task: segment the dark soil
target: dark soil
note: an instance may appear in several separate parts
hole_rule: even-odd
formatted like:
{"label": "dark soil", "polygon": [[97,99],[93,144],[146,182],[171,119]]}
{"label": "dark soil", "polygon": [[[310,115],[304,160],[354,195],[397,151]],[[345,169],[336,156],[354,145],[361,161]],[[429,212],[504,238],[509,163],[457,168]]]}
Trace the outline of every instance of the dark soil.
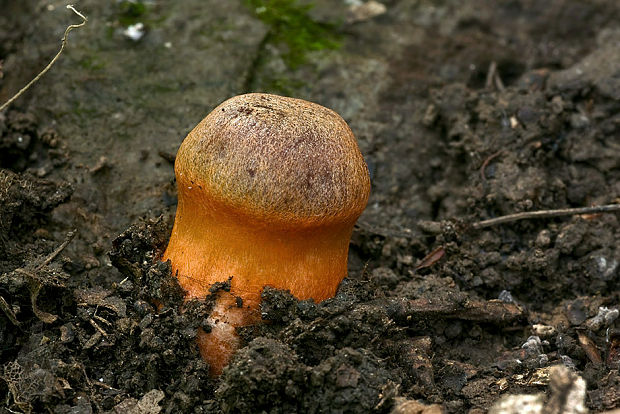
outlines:
{"label": "dark soil", "polygon": [[[88,25],[71,33],[66,53],[44,78],[0,116],[0,391],[2,412],[217,413],[344,413],[485,412],[504,395],[548,393],[550,366],[564,365],[587,381],[586,406],[595,413],[620,407],[620,213],[589,214],[522,220],[476,230],[474,222],[520,212],[620,203],[620,4],[616,0],[490,1],[455,2],[384,0],[385,14],[351,20],[351,2],[321,0],[294,20],[330,39],[303,50],[305,37],[290,37],[303,27],[273,26],[250,6],[268,1],[102,2],[84,0],[78,8],[89,17]],[[172,163],[176,149],[187,132],[225,98],[252,90],[291,95],[332,107],[350,123],[372,172],[373,192],[367,209],[356,226],[351,244],[349,272],[336,297],[317,304],[268,287],[263,291],[262,324],[238,329],[244,344],[220,378],[212,379],[195,346],[197,328],[209,329],[207,319],[215,296],[183,304],[183,293],[161,256],[171,230],[176,202]],[[20,89],[56,52],[66,25],[80,20],[61,7],[43,7],[39,1],[0,1],[0,104]],[[144,22],[145,36],[135,42],[123,34],[129,24]]]}

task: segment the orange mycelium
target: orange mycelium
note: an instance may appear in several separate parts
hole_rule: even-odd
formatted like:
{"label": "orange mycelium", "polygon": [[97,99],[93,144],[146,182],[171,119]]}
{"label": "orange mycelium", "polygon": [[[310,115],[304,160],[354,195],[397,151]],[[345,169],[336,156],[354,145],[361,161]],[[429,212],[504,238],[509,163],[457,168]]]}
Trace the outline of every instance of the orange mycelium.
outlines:
{"label": "orange mycelium", "polygon": [[162,260],[171,260],[172,269],[189,298],[204,299],[215,282],[230,281],[230,292],[219,291],[210,319],[211,333],[199,332],[198,342],[202,356],[210,364],[212,375],[218,375],[238,346],[239,339],[234,329],[260,321],[259,306],[262,289],[266,286],[288,290],[299,299],[313,299],[318,302],[334,296],[339,284],[346,275],[349,243],[354,224],[366,206],[370,190],[369,173],[354,136],[345,121],[335,112],[322,106],[299,99],[256,93],[237,96],[222,103],[197,125],[184,140],[176,156],[175,171],[178,188],[178,205],[172,235]]}

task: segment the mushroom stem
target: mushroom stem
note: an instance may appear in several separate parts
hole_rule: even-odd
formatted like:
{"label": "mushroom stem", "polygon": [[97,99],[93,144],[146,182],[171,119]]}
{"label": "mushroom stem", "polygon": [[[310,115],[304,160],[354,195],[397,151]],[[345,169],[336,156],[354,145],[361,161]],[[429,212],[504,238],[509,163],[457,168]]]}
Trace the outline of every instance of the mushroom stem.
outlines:
{"label": "mushroom stem", "polygon": [[[293,229],[282,229],[270,227],[265,223],[257,225],[242,217],[229,217],[208,205],[201,204],[201,212],[184,203],[180,203],[170,243],[164,255],[164,260],[171,259],[172,267],[189,298],[203,298],[209,294],[209,289],[213,283],[226,281],[231,276],[231,293],[244,299],[244,307],[256,308],[260,300],[261,289],[266,286],[282,289],[289,289],[299,300],[312,298],[319,302],[334,295],[339,284],[347,272],[347,255],[353,223],[335,224],[323,228]],[[208,251],[194,250],[193,245],[212,246]],[[285,274],[286,278],[273,276]]]}
{"label": "mushroom stem", "polygon": [[[180,285],[187,291],[187,298],[204,298],[210,294],[209,289],[215,282],[223,282],[232,276],[230,293],[220,292],[209,321],[213,327],[210,333],[199,332],[199,348],[204,359],[209,363],[211,375],[218,376],[238,346],[238,339],[234,328],[260,322],[259,306],[262,289],[266,286],[288,290],[299,299],[313,299],[318,302],[334,296],[339,284],[347,273],[347,256],[353,223],[334,225],[319,229],[313,228],[297,230],[272,228],[267,225],[248,222],[246,218],[230,216],[209,205],[200,204],[200,211],[196,211],[193,204],[184,203],[179,203],[177,216],[169,246],[164,255],[164,260],[171,260],[173,273],[177,275]],[[191,245],[206,245],[213,247],[207,251],[197,251]],[[274,275],[285,275],[287,278],[275,278]],[[191,240],[192,244],[188,247],[187,240]]]}

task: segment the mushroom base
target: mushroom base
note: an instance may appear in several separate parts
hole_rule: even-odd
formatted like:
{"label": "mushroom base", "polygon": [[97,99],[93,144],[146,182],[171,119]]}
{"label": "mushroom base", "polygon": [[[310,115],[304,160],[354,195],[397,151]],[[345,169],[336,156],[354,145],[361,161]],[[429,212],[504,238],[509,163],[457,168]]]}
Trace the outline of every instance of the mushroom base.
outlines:
{"label": "mushroom base", "polygon": [[208,363],[210,376],[215,377],[220,375],[234,353],[239,347],[240,340],[236,332],[236,327],[248,325],[260,321],[258,312],[252,312],[250,309],[237,307],[236,300],[229,292],[219,292],[218,300],[208,319],[211,329],[208,333],[201,329],[198,330],[197,342],[199,350],[203,359]]}

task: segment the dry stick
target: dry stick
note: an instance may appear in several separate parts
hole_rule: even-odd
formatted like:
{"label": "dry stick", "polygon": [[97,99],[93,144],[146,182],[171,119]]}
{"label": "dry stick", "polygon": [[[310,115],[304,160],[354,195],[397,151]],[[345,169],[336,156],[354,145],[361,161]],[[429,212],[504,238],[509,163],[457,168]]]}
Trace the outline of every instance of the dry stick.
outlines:
{"label": "dry stick", "polygon": [[497,64],[494,60],[490,65],[488,70],[485,85],[485,89],[489,89],[493,86],[495,86],[497,90],[501,91],[505,90],[505,88],[497,69]]}
{"label": "dry stick", "polygon": [[46,266],[50,263],[64,250],[66,246],[70,243],[77,233],[77,229],[68,232],[64,242],[55,249],[41,264],[37,266],[35,270],[41,270],[45,266]]}
{"label": "dry stick", "polygon": [[66,7],[71,10],[83,19],[82,23],[69,25],[65,30],[60,49],[58,52],[45,68],[34,78],[25,86],[11,98],[0,107],[0,112],[2,111],[23,94],[27,90],[47,72],[54,64],[58,59],[66,47],[68,34],[72,29],[84,26],[88,20],[87,17],[78,11],[71,5],[67,5]]}
{"label": "dry stick", "polygon": [[526,219],[530,219],[547,218],[570,215],[602,213],[620,211],[620,204],[611,204],[606,205],[578,208],[573,208],[549,210],[545,210],[517,213],[499,217],[478,222],[471,225],[471,228],[475,230],[506,223]]}
{"label": "dry stick", "polygon": [[0,308],[14,325],[18,327],[20,326],[20,323],[11,307],[1,295],[0,297]]}
{"label": "dry stick", "polygon": [[456,299],[436,300],[423,298],[411,300],[411,299],[391,299],[387,307],[388,315],[399,323],[405,324],[442,319],[457,319],[488,323],[506,324],[517,321],[525,316],[525,309],[513,303],[508,303],[497,300],[481,301],[472,300],[461,303]]}

